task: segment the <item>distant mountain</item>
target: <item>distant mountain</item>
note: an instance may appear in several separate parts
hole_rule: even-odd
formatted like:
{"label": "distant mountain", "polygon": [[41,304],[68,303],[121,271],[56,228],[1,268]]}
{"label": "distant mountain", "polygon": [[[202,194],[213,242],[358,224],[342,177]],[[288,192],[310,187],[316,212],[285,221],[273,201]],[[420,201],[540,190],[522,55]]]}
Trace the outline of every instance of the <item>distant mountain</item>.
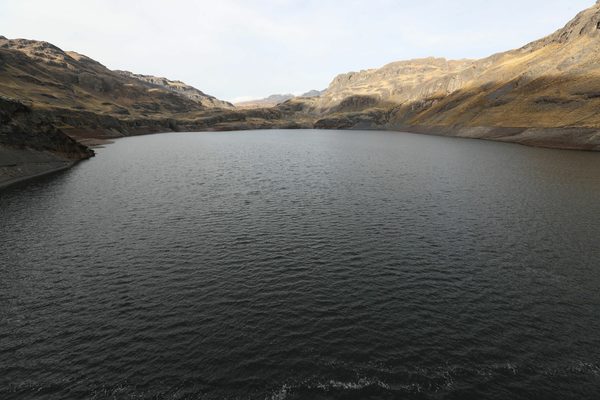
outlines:
{"label": "distant mountain", "polygon": [[311,90],[299,96],[300,97],[306,97],[308,98],[319,97],[326,91],[322,90],[323,91],[315,90]]}
{"label": "distant mountain", "polygon": [[293,94],[274,94],[262,100],[266,102],[281,103],[295,97]]}
{"label": "distant mountain", "polygon": [[295,98],[302,97],[310,98],[319,97],[324,91],[312,90],[299,96],[296,96],[292,94],[277,94],[271,95],[266,98],[247,101],[235,103],[236,107],[248,109],[249,108],[254,108],[273,107]]}
{"label": "distant mountain", "polygon": [[244,109],[253,108],[262,108],[273,107],[295,97],[293,94],[274,94],[262,99],[258,99],[246,101],[235,103],[236,107]]}

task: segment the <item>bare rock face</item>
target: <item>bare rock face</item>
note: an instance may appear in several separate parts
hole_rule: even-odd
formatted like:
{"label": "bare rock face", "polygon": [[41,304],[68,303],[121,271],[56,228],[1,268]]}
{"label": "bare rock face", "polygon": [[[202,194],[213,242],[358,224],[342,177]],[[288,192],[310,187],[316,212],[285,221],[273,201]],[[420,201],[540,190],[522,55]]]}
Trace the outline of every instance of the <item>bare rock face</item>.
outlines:
{"label": "bare rock face", "polygon": [[236,107],[243,109],[265,108],[272,107],[276,106],[296,97],[292,94],[274,94],[265,98],[247,101],[236,103]]}
{"label": "bare rock face", "polygon": [[0,146],[21,149],[26,149],[50,152],[65,159],[78,160],[89,158],[93,156],[95,152],[71,138],[51,124],[43,115],[34,113],[28,106],[16,100],[0,96]]}

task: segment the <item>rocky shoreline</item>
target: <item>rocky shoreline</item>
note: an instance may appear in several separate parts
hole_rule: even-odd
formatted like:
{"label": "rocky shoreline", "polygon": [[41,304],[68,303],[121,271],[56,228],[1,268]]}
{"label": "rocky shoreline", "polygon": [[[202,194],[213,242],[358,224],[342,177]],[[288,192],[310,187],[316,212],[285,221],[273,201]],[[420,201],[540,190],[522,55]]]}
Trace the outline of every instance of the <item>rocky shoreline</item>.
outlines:
{"label": "rocky shoreline", "polygon": [[275,108],[240,111],[219,111],[195,120],[171,120],[113,121],[107,126],[103,126],[101,117],[84,120],[81,115],[73,117],[71,121],[81,121],[80,126],[63,129],[54,128],[57,118],[31,117],[31,110],[19,108],[17,114],[24,113],[20,123],[12,121],[12,131],[0,135],[0,189],[19,182],[72,167],[79,161],[92,157],[95,153],[88,147],[105,143],[117,138],[155,133],[271,129],[322,129],[345,130],[380,130],[497,141],[546,148],[591,151],[600,151],[600,129],[573,127],[554,128],[502,127],[421,126],[397,124],[372,116],[378,113],[370,112],[316,119],[305,113],[284,111]]}
{"label": "rocky shoreline", "polygon": [[17,149],[0,146],[0,189],[28,180],[69,169],[79,161],[63,158],[50,152],[42,152],[29,149]]}
{"label": "rocky shoreline", "polygon": [[94,156],[94,151],[70,137],[55,126],[42,114],[36,112],[30,107],[14,99],[0,97],[0,189],[21,181],[37,177],[69,168],[77,162]]}

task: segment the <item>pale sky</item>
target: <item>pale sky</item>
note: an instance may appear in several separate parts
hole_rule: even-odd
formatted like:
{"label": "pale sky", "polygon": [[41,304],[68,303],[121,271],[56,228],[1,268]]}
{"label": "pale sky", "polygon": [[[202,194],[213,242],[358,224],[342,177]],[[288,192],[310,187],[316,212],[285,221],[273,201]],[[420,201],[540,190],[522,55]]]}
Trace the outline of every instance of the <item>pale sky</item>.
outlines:
{"label": "pale sky", "polygon": [[313,89],[325,89],[336,74],[381,66],[391,61],[430,56],[441,56],[449,58],[477,58],[520,46],[551,33],[561,27],[580,11],[595,4],[595,0],[281,0],[31,0],[0,0],[0,35],[48,41],[65,50],[72,50],[86,55],[111,68],[181,80],[217,97],[231,101],[264,97],[276,93],[300,93]]}

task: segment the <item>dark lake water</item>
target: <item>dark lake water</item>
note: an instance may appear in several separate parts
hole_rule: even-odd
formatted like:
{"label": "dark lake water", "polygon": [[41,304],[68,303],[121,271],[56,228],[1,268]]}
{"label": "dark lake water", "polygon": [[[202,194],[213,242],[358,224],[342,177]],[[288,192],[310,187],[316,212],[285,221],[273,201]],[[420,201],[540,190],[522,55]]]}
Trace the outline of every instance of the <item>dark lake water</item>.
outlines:
{"label": "dark lake water", "polygon": [[386,132],[256,131],[250,132],[165,134],[122,139],[98,151],[97,157],[62,173],[0,191],[0,399],[598,399],[600,394],[600,154],[528,148],[517,145]]}

